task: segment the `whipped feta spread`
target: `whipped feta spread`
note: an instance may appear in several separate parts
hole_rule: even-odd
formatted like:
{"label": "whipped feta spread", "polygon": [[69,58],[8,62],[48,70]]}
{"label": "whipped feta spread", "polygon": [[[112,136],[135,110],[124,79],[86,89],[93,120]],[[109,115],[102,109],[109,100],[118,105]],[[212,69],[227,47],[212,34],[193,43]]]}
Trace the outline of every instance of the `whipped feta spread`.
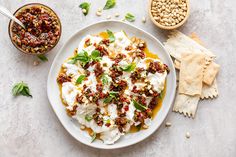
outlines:
{"label": "whipped feta spread", "polygon": [[66,109],[69,115],[87,128],[90,128],[95,134],[99,134],[99,138],[106,144],[113,144],[128,132],[132,126],[137,126],[145,128],[151,125],[152,119],[152,112],[156,105],[158,100],[165,87],[165,83],[168,72],[168,67],[164,64],[159,59],[149,58],[145,56],[146,43],[142,40],[137,38],[129,39],[123,30],[112,34],[108,39],[97,35],[86,35],[79,44],[75,56],[68,59],[62,64],[62,69],[57,79],[58,83],[61,84],[61,96],[63,101],[66,105]]}

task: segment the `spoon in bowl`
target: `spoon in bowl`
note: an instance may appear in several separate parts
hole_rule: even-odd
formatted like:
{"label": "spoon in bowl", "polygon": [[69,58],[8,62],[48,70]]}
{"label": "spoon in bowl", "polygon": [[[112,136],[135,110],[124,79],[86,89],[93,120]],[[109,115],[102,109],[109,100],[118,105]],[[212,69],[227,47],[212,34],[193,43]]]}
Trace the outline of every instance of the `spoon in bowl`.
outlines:
{"label": "spoon in bowl", "polygon": [[23,28],[25,29],[25,27],[23,23],[19,20],[12,14],[11,14],[9,10],[2,6],[0,6],[0,13],[12,20],[14,21],[18,24]]}

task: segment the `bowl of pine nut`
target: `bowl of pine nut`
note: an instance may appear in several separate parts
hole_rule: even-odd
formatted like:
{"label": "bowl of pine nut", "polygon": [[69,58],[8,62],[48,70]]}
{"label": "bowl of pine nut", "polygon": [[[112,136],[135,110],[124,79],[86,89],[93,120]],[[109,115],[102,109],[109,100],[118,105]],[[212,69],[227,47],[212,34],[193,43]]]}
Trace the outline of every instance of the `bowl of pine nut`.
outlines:
{"label": "bowl of pine nut", "polygon": [[185,23],[189,16],[190,8],[189,0],[150,0],[149,3],[149,14],[151,19],[155,25],[162,29],[169,30],[175,29],[181,26]]}

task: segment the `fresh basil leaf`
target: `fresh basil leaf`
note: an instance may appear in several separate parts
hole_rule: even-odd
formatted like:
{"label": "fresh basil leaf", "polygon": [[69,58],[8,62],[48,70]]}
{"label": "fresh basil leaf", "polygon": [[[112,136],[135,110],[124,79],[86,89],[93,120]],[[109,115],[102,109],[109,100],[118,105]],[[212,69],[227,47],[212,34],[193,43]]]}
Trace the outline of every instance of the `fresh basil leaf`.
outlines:
{"label": "fresh basil leaf", "polygon": [[110,119],[104,120],[103,118],[103,122],[106,123],[110,123]]}
{"label": "fresh basil leaf", "polygon": [[100,51],[96,50],[92,51],[92,52],[90,56],[90,58],[94,61],[100,61],[102,59],[100,55]]}
{"label": "fresh basil leaf", "polygon": [[133,101],[134,107],[139,110],[142,111],[146,111],[144,110],[149,109],[147,107],[141,104],[134,100]]}
{"label": "fresh basil leaf", "polygon": [[85,116],[85,120],[89,122],[93,119],[93,117],[87,114]]}
{"label": "fresh basil leaf", "polygon": [[32,97],[32,94],[31,96],[30,91],[28,85],[22,81],[23,82],[18,83],[13,86],[12,92],[13,96],[23,95],[24,96]]}
{"label": "fresh basil leaf", "polygon": [[136,21],[135,20],[135,16],[130,13],[128,13],[125,15],[125,19],[130,22]]}
{"label": "fresh basil leaf", "polygon": [[120,93],[118,92],[111,91],[109,94],[111,97],[115,98],[117,95],[118,94]]}
{"label": "fresh basil leaf", "polygon": [[108,84],[108,76],[107,78],[106,74],[103,74],[101,78],[102,82],[103,86],[104,85]]}
{"label": "fresh basil leaf", "polygon": [[136,67],[136,63],[132,63],[126,66],[120,68],[122,69],[120,70],[124,71],[129,72],[133,71]]}
{"label": "fresh basil leaf", "polygon": [[116,0],[107,0],[107,1],[103,9],[105,10],[113,8],[116,4]]}
{"label": "fresh basil leaf", "polygon": [[103,102],[107,104],[111,102],[113,98],[114,97],[108,96],[110,97],[105,98]]}
{"label": "fresh basil leaf", "polygon": [[95,141],[96,137],[97,136],[95,132],[94,131],[92,138],[91,143]]}
{"label": "fresh basil leaf", "polygon": [[112,31],[108,30],[107,29],[107,33],[109,37],[109,40],[111,43],[115,41],[115,37]]}
{"label": "fresh basil leaf", "polygon": [[79,52],[77,55],[70,59],[72,60],[68,63],[73,64],[74,64],[78,61],[80,61],[81,62],[83,66],[87,64],[90,60],[90,57],[89,57],[87,52],[83,50],[84,51]]}
{"label": "fresh basil leaf", "polygon": [[111,92],[110,92],[108,97],[105,99],[104,98],[104,103],[106,103],[106,104],[111,102],[114,97],[115,100],[118,93],[119,95],[119,92],[115,92],[113,91]]}
{"label": "fresh basil leaf", "polygon": [[136,126],[137,131],[140,131],[142,126],[142,124],[140,124]]}
{"label": "fresh basil leaf", "polygon": [[82,13],[86,16],[88,14],[90,7],[91,4],[87,2],[84,2],[79,5],[79,6],[81,9],[85,9],[87,11]]}
{"label": "fresh basil leaf", "polygon": [[159,94],[159,98],[162,99],[163,99],[164,94],[163,91]]}
{"label": "fresh basil leaf", "polygon": [[44,62],[48,61],[48,59],[45,55],[41,54],[36,56],[40,59],[40,60]]}
{"label": "fresh basil leaf", "polygon": [[76,83],[77,84],[81,84],[82,82],[86,77],[85,75],[81,75],[77,78]]}

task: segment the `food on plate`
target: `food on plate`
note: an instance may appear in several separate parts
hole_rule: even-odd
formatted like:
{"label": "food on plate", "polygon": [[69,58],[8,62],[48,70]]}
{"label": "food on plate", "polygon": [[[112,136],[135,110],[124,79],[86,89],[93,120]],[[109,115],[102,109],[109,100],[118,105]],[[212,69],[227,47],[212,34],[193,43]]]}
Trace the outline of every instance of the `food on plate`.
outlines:
{"label": "food on plate", "polygon": [[73,56],[69,58],[63,63],[57,79],[60,88],[61,98],[66,107],[68,115],[77,120],[82,126],[83,130],[86,130],[92,138],[92,142],[95,138],[101,140],[106,144],[113,144],[125,134],[131,132],[135,132],[141,129],[146,129],[152,124],[152,119],[160,109],[162,101],[165,95],[166,87],[166,80],[169,70],[168,66],[161,61],[158,56],[150,52],[147,47],[147,43],[137,37],[129,38],[124,31],[114,33],[108,29],[106,32],[102,32],[97,35],[88,35],[83,38],[76,49]]}
{"label": "food on plate", "polygon": [[214,62],[216,56],[213,53],[202,46],[202,42],[195,33],[191,33],[191,38],[177,31],[173,31],[169,37],[169,39],[164,43],[165,47],[172,57],[175,59],[174,62],[176,69],[180,71],[179,80],[179,88],[174,105],[173,111],[181,113],[190,117],[195,117],[196,112],[199,100],[202,99],[213,98],[218,96],[218,92],[216,78],[220,66]]}
{"label": "food on plate", "polygon": [[45,53],[52,49],[57,43],[59,40],[61,33],[61,25],[59,19],[55,13],[49,8],[43,5],[39,4],[35,4],[31,5],[27,5],[18,10],[15,14],[16,18],[17,18],[23,23],[26,28],[26,29],[23,28],[16,23],[12,21],[11,21],[9,30],[10,32],[10,36],[13,43],[17,48],[26,53],[33,54],[40,54]]}

